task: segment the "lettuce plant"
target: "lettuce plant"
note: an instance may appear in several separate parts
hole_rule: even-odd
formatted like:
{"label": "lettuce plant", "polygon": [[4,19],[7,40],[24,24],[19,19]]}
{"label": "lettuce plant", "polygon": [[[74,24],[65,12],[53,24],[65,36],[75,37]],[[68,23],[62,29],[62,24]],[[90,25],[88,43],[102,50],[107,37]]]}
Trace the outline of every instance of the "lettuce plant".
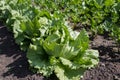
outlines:
{"label": "lettuce plant", "polygon": [[[79,80],[82,76],[85,71],[86,70],[90,68],[96,66],[94,65],[98,64],[98,51],[90,49],[88,49],[89,41],[88,35],[87,34],[85,30],[81,30],[80,33],[72,30],[71,28],[63,24],[63,22],[59,21],[58,21],[54,24],[53,22],[50,27],[49,25],[46,31],[42,37],[37,38],[33,38],[32,41],[34,43],[31,43],[28,49],[27,55],[28,61],[29,62],[31,67],[39,73],[41,73],[45,76],[49,76],[54,72],[60,80]],[[41,30],[40,28],[39,30]]]}

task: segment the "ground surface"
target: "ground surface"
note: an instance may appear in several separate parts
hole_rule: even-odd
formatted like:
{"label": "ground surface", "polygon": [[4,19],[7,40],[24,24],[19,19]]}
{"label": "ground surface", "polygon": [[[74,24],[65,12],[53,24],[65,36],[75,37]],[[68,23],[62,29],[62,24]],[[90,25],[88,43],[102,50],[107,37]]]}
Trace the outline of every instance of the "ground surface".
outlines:
{"label": "ground surface", "polygon": [[[25,53],[20,50],[18,45],[16,45],[14,40],[13,38],[13,34],[8,31],[5,26],[3,26],[0,22],[0,80],[55,80],[57,79],[53,76],[47,79],[41,75],[32,73],[29,69],[29,64],[27,63],[27,59]],[[82,80],[120,80],[120,53],[117,53],[117,50],[115,42],[108,38],[100,35],[98,35],[94,38],[93,38],[90,44],[90,47],[95,49],[99,50],[100,54],[99,58],[100,60],[99,64],[96,67],[85,72]]]}

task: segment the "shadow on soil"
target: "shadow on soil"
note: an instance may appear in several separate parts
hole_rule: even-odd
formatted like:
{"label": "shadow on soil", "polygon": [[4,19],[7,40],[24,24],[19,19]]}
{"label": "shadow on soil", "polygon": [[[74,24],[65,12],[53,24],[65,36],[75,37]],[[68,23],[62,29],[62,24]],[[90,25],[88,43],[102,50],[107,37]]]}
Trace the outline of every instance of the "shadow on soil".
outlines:
{"label": "shadow on soil", "polygon": [[[120,62],[120,54],[117,51],[113,50],[113,47],[116,47],[116,46],[107,46],[106,48],[105,46],[98,46],[98,47],[93,47],[93,49],[97,49],[99,51],[99,54],[101,57],[99,57],[99,58],[101,62],[106,62],[107,61],[107,62]],[[109,55],[109,56],[108,56]],[[103,57],[102,57],[103,56]]]}
{"label": "shadow on soil", "polygon": [[[32,75],[32,74],[28,69],[29,67],[27,62],[27,58],[25,57],[26,55],[24,52],[20,51],[19,46],[16,45],[11,32],[7,31],[6,27],[4,26],[0,26],[0,55],[6,55],[4,56],[12,59],[14,60],[8,65],[6,65],[6,68],[9,68],[8,71],[3,74],[1,74],[5,77],[11,75],[15,76],[19,78],[22,78],[28,75]],[[9,61],[8,61],[6,62],[11,62]]]}

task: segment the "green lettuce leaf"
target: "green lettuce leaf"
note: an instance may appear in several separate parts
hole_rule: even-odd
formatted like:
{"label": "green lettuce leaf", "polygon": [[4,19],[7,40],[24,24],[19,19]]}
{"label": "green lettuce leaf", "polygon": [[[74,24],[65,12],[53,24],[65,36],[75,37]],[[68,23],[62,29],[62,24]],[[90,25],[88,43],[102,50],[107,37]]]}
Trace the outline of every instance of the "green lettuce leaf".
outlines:
{"label": "green lettuce leaf", "polygon": [[85,71],[86,69],[85,68],[73,69],[65,67],[61,65],[55,67],[55,72],[57,76],[60,80],[80,80],[80,79]]}
{"label": "green lettuce leaf", "polygon": [[53,67],[50,63],[49,60],[49,56],[48,58],[47,53],[46,55],[44,49],[40,46],[38,46],[30,44],[30,46],[27,53],[28,61],[30,64],[30,66],[35,67],[33,68],[37,69],[37,72],[43,74],[45,76],[50,76],[51,75],[53,71]]}

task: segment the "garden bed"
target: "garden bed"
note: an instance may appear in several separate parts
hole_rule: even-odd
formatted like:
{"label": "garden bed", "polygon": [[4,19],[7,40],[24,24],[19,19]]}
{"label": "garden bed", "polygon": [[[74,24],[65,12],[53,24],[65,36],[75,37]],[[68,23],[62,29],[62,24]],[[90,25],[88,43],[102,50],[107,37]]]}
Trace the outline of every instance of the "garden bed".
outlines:
{"label": "garden bed", "polygon": [[[53,74],[51,77],[47,78],[46,78],[39,74],[34,74],[34,73],[30,71],[28,61],[27,63],[26,53],[20,50],[19,46],[16,44],[15,43],[12,33],[8,31],[6,27],[0,23],[0,80],[56,80],[56,78]],[[120,53],[117,53],[117,49],[116,45],[114,41],[108,37],[104,35],[98,35],[91,39],[90,47],[98,50],[99,52],[99,57],[100,61],[98,65],[95,68],[88,70],[85,72],[82,80],[120,80]]]}

